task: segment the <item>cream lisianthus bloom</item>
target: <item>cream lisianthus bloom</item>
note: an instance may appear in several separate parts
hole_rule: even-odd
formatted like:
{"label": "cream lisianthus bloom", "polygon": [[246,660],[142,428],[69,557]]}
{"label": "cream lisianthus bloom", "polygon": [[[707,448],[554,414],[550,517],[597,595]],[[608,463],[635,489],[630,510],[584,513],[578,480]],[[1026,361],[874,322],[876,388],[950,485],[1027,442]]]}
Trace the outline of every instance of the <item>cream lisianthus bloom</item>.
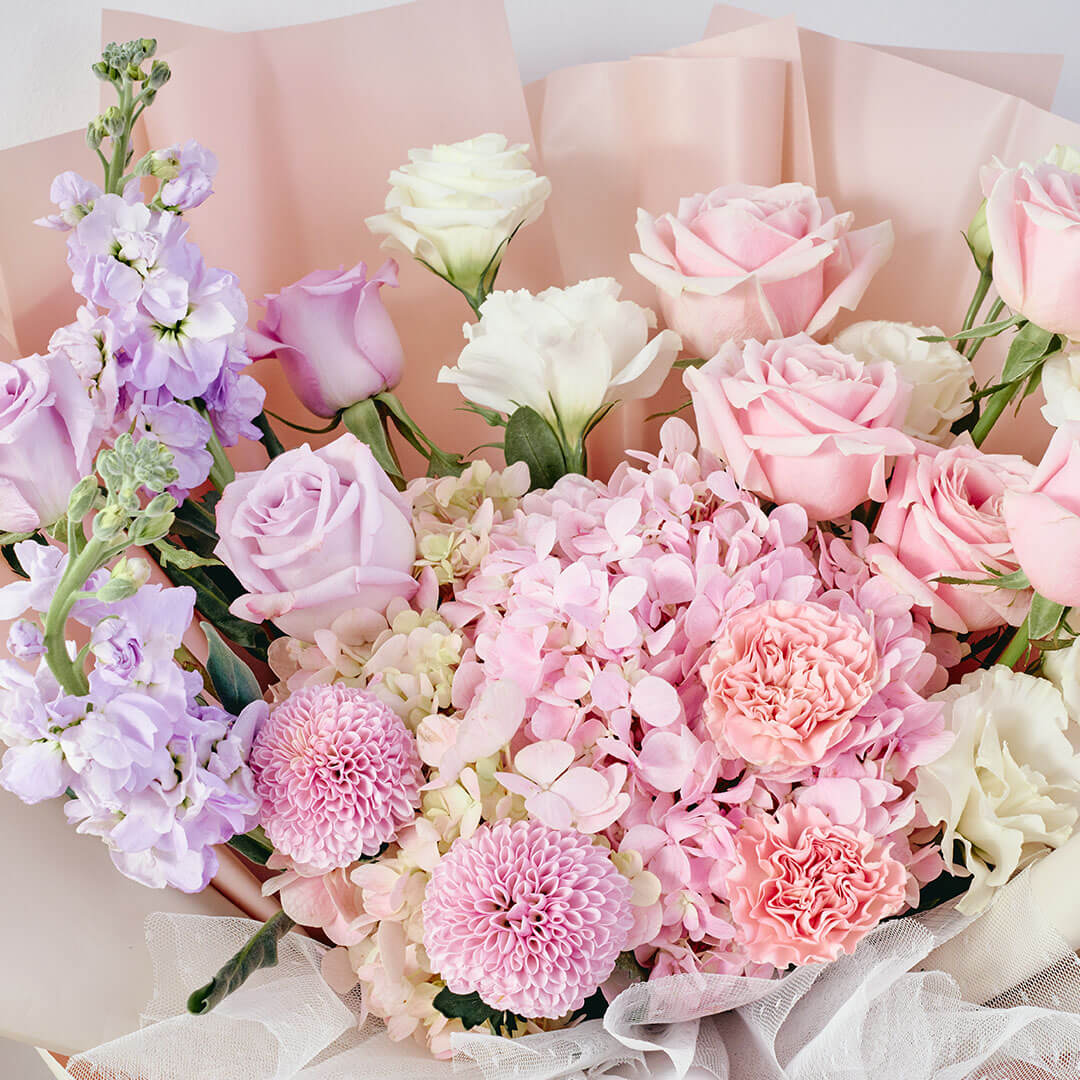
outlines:
{"label": "cream lisianthus bloom", "polygon": [[463,327],[468,342],[454,367],[441,368],[438,381],[456,384],[467,401],[508,415],[524,405],[536,410],[571,447],[581,441],[592,417],[605,405],[616,401],[649,397],[656,393],[671,369],[681,346],[679,335],[667,329],[649,339],[649,332],[657,325],[655,313],[630,301],[619,301],[621,286],[612,278],[588,279],[568,288],[550,288],[534,296],[526,290],[493,292],[480,308],[480,323]]}
{"label": "cream lisianthus bloom", "polygon": [[931,823],[943,825],[942,850],[947,859],[958,847],[960,866],[971,873],[972,885],[957,907],[964,914],[976,914],[989,902],[995,889],[1007,883],[1014,874],[1048,850],[1063,845],[1073,833],[1080,815],[1080,757],[1071,738],[1077,735],[1060,692],[1051,682],[999,666],[970,673],[932,699],[945,703],[946,727],[956,735],[952,747],[938,760],[917,770],[916,799]]}
{"label": "cream lisianthus bloom", "polygon": [[532,171],[524,143],[509,145],[504,135],[487,134],[465,141],[409,151],[410,162],[391,172],[384,213],[366,219],[371,232],[386,237],[382,246],[409,253],[473,298],[490,287],[508,241],[518,228],[539,218],[551,190],[550,181]]}
{"label": "cream lisianthus bloom", "polygon": [[[1052,682],[1062,694],[1068,712],[1076,731],[1080,736],[1080,639],[1075,639],[1068,648],[1052,650],[1043,654],[1042,669],[1044,676]],[[1075,627],[1080,612],[1075,609],[1068,615],[1066,622]]]}
{"label": "cream lisianthus bloom", "polygon": [[1068,423],[1080,423],[1080,346],[1074,346],[1051,357],[1042,367],[1041,384],[1046,403],[1041,410],[1044,418],[1051,426],[1058,428]]}
{"label": "cream lisianthus bloom", "polygon": [[841,351],[853,355],[865,364],[891,362],[896,366],[901,377],[911,386],[912,392],[903,427],[908,435],[939,445],[949,442],[951,425],[972,410],[970,395],[974,372],[971,362],[946,342],[931,343],[919,340],[924,336],[942,336],[939,328],[885,321],[864,321],[849,326],[834,338],[833,345]]}

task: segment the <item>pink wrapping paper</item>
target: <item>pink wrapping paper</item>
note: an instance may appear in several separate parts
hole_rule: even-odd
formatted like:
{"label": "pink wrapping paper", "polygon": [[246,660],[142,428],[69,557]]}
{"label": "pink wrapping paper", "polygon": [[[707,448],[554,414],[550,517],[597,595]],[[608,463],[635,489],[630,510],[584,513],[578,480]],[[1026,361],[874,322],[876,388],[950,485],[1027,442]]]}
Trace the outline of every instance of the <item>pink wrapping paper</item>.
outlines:
{"label": "pink wrapping paper", "polygon": [[[1080,142],[1080,127],[1044,112],[1061,63],[1055,59],[860,47],[731,8],[717,8],[706,40],[666,55],[566,69],[522,91],[500,0],[421,0],[412,4],[318,24],[233,35],[139,15],[105,12],[105,40],[156,34],[175,75],[148,115],[144,141],[161,146],[193,136],[217,151],[222,165],[213,199],[190,215],[192,234],[211,263],[234,270],[252,301],[318,267],[385,259],[362,220],[382,208],[388,172],[413,148],[496,130],[538,147],[537,165],[555,184],[547,214],[516,238],[500,275],[500,286],[537,289],[597,274],[615,275],[633,300],[653,304],[652,290],[629,267],[635,208],[672,209],[680,196],[739,179],[768,185],[791,178],[812,182],[865,225],[892,216],[898,232],[897,254],[868,294],[855,318],[901,318],[958,326],[975,278],[959,234],[978,204],[977,168],[995,153],[1007,160],[1040,156],[1053,141]],[[116,874],[100,842],[73,834],[57,805],[28,808],[0,792],[0,858],[23,869],[16,888],[0,892],[0,946],[9,962],[0,991],[1,1033],[73,1051],[133,1027],[149,986],[141,940],[142,917],[154,909],[230,911],[229,897],[252,915],[269,910],[255,881],[235,858],[227,858],[216,891],[195,898],[144,889]],[[48,183],[66,167],[96,176],[96,161],[78,131],[0,153],[0,360],[44,348],[52,329],[69,320],[76,305],[64,267],[64,239],[30,224],[49,210]],[[437,369],[457,356],[467,309],[459,296],[417,264],[401,259],[401,289],[383,291],[405,345],[409,372],[400,392],[416,418],[446,447],[465,450],[489,437],[479,420],[457,411],[457,392],[434,384]],[[677,403],[685,396],[674,376],[660,402],[624,407],[600,429],[591,449],[594,469],[608,471],[626,447],[654,442],[658,424],[643,426],[645,413]],[[312,423],[284,384],[275,361],[262,361],[254,370],[268,388],[270,409]],[[1047,438],[1034,406],[1027,408],[1030,427],[1007,430],[1003,441],[1035,453]],[[234,456],[241,466],[262,467],[262,450],[249,446]],[[984,376],[999,360],[988,346],[979,356]],[[282,432],[293,445],[306,437]]]}

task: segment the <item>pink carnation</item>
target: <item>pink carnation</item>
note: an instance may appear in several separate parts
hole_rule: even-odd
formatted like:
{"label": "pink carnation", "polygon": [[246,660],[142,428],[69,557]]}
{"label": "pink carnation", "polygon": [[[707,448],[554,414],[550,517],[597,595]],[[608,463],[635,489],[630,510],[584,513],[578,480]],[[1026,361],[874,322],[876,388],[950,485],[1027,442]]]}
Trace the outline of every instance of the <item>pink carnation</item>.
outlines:
{"label": "pink carnation", "polygon": [[852,952],[859,940],[885,917],[903,909],[908,871],[890,855],[889,846],[869,833],[832,823],[821,810],[805,805],[786,805],[771,819],[746,819],[736,839],[736,863],[728,878],[733,919],[740,932],[746,952],[752,960],[780,967],[835,960],[840,954]]}
{"label": "pink carnation", "polygon": [[423,774],[412,737],[399,717],[375,696],[360,689],[336,684],[311,687],[297,692],[272,712],[255,741],[250,760],[262,806],[262,823],[274,847],[306,872],[316,873],[348,865],[361,856],[374,855],[414,818]]}
{"label": "pink carnation", "polygon": [[817,603],[768,602],[740,612],[729,621],[700,671],[708,693],[705,709],[706,726],[725,758],[741,757],[765,773],[778,774],[818,763],[850,732],[852,719],[870,699],[876,687],[878,660],[872,635],[857,620]]}
{"label": "pink carnation", "polygon": [[560,1018],[581,1005],[611,973],[631,930],[630,883],[615,869],[606,851],[581,834],[552,829],[536,820],[513,822],[505,819],[490,827],[483,826],[467,839],[459,839],[432,872],[423,908],[424,944],[433,965],[455,994],[477,993],[487,1004],[531,1018]]}

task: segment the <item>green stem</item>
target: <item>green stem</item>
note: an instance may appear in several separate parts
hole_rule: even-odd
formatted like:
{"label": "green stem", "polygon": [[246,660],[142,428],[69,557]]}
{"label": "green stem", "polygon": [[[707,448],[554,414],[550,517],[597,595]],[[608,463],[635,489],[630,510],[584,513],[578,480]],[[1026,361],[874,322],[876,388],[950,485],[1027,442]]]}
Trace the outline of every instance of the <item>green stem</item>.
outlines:
{"label": "green stem", "polygon": [[[967,310],[961,332],[966,332],[974,326],[976,316],[985,299],[992,281],[992,262],[988,259],[986,265],[982,268],[978,282],[971,301]],[[963,354],[967,343],[962,341],[958,343],[958,350]]]}
{"label": "green stem", "polygon": [[1012,638],[1007,646],[998,659],[998,663],[1007,667],[1012,668],[1027,652],[1029,645],[1029,628],[1028,621],[1026,618]]}
{"label": "green stem", "polygon": [[85,695],[90,691],[86,674],[72,659],[67,651],[66,634],[67,619],[87,579],[110,558],[114,551],[106,541],[93,538],[77,556],[70,558],[64,573],[53,597],[45,619],[44,640],[47,661],[51,671],[64,691],[75,696]]}
{"label": "green stem", "polygon": [[264,410],[254,420],[254,424],[262,433],[262,443],[270,461],[284,453],[285,449],[271,426],[268,414]]}
{"label": "green stem", "polygon": [[[997,321],[1005,306],[1002,300],[998,298],[993,303],[988,313],[986,323],[991,324]],[[972,341],[968,359],[973,361],[977,353],[987,338],[979,338]]]}
{"label": "green stem", "polygon": [[208,423],[210,430],[210,435],[206,447],[213,460],[209,476],[212,483],[219,491],[223,491],[225,487],[235,479],[235,472],[217,435],[207,409],[201,402],[196,400],[190,403]]}
{"label": "green stem", "polygon": [[1020,388],[1020,383],[1012,383],[1001,388],[988,398],[977,422],[971,432],[972,439],[976,447],[980,447],[990,433],[994,425],[1008,406]]}

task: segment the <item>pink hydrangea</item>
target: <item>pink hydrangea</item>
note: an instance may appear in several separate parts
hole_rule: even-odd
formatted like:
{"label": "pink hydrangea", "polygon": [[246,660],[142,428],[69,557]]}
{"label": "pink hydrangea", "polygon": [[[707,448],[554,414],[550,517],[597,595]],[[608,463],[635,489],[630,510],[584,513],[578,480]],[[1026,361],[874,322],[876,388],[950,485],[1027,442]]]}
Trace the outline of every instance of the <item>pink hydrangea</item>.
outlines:
{"label": "pink hydrangea", "polygon": [[867,832],[836,824],[815,807],[786,805],[772,818],[746,818],[735,841],[736,861],[728,876],[732,915],[744,948],[751,959],[781,968],[789,965],[831,961],[854,950],[858,941],[883,918],[903,909],[908,874],[904,866],[890,855],[889,846]]}
{"label": "pink hydrangea", "polygon": [[348,865],[361,856],[373,856],[414,818],[423,779],[413,737],[393,710],[369,692],[339,684],[309,687],[294,694],[273,711],[254,742],[250,761],[262,806],[261,821],[274,847],[306,872],[317,873]]}
{"label": "pink hydrangea", "polygon": [[606,851],[579,833],[551,829],[539,821],[502,821],[482,827],[468,839],[459,839],[433,870],[423,905],[424,945],[434,966],[454,993],[476,992],[488,1005],[529,1017],[559,1018],[579,1007],[611,973],[633,925],[630,884],[616,869]]}

